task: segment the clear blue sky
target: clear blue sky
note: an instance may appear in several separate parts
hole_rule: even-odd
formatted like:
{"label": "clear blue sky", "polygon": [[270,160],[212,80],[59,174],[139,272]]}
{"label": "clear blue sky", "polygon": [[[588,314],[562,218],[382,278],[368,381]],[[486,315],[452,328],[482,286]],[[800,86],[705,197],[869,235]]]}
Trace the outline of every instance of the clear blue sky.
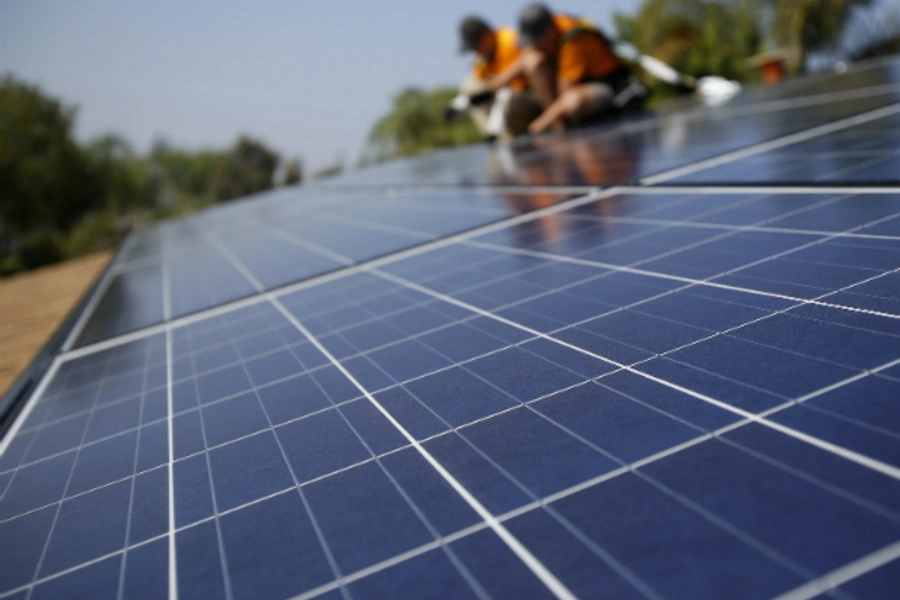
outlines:
{"label": "clear blue sky", "polygon": [[[124,136],[143,152],[157,136],[186,147],[226,146],[241,132],[257,135],[286,156],[303,156],[312,171],[332,162],[340,151],[353,163],[373,122],[388,110],[392,96],[402,87],[457,83],[468,69],[468,59],[457,54],[457,23],[461,16],[474,11],[496,24],[512,24],[525,0],[434,2],[419,0],[339,0],[315,2],[307,0],[263,0],[236,2],[205,0],[1,0],[0,5],[0,73],[10,72],[79,107],[77,134],[82,140],[111,130]],[[590,17],[611,32],[613,11],[635,12],[641,0],[567,0],[550,7]]]}

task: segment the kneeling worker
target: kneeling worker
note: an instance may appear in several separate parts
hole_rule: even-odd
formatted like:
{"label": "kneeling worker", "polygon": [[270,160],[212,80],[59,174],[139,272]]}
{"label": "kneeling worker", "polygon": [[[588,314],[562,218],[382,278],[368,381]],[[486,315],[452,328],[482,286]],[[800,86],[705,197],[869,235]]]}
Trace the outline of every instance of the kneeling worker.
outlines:
{"label": "kneeling worker", "polygon": [[519,63],[522,53],[518,43],[518,33],[513,28],[505,27],[494,29],[480,17],[469,16],[460,23],[461,52],[474,52],[475,60],[471,75],[463,82],[459,95],[452,106],[459,112],[467,112],[486,137],[513,136],[526,132],[528,125],[541,113],[542,108],[535,98],[526,91],[527,83],[522,75],[513,75],[504,79],[503,85],[495,86],[491,84],[500,74],[520,72]]}
{"label": "kneeling worker", "polygon": [[592,119],[606,112],[640,104],[646,99],[647,92],[615,54],[610,43],[600,30],[586,20],[561,14],[552,14],[544,4],[531,4],[520,12],[519,45],[524,48],[518,64],[494,80],[494,85],[505,85],[507,80],[525,76],[533,93],[544,107],[544,112],[528,126],[531,133],[538,133],[551,129],[562,130],[566,125]]}

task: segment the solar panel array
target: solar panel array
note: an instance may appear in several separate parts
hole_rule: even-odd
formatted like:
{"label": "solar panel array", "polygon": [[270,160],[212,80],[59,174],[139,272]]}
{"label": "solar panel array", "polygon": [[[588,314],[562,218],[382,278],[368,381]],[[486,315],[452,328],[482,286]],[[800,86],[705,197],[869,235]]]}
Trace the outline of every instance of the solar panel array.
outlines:
{"label": "solar panel array", "polygon": [[840,76],[811,78],[773,89],[753,88],[721,107],[694,107],[508,148],[475,147],[382,165],[317,185],[260,195],[136,233],[126,241],[44,378],[0,444],[0,598],[367,598],[402,597],[792,598],[892,598],[900,583],[900,363],[900,63],[887,61]]}

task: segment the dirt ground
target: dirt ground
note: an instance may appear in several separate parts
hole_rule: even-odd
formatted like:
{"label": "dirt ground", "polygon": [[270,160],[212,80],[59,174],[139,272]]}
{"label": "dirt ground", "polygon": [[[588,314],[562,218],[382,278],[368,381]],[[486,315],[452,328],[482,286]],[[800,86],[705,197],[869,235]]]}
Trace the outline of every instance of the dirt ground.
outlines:
{"label": "dirt ground", "polygon": [[42,347],[62,323],[83,295],[100,274],[112,257],[112,252],[101,252],[0,280],[0,394],[6,391],[16,378],[29,364]]}

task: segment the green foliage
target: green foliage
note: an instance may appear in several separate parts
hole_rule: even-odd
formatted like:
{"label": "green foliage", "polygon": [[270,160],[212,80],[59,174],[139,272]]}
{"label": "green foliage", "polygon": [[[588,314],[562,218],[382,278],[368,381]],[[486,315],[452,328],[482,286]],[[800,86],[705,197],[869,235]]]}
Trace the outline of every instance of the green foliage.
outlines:
{"label": "green foliage", "polygon": [[631,43],[646,54],[659,59],[684,73],[697,77],[716,75],[743,82],[750,75],[744,65],[745,59],[760,50],[762,38],[758,16],[759,4],[758,0],[646,0],[634,16],[615,14],[618,38]]}
{"label": "green foliage", "polygon": [[371,160],[376,162],[395,157],[418,154],[431,149],[463,145],[480,141],[481,137],[475,126],[467,119],[460,119],[447,123],[443,117],[445,109],[451,100],[457,93],[454,88],[442,87],[427,91],[415,88],[406,89],[395,97],[393,107],[390,113],[379,120],[371,132],[369,138]]}
{"label": "green foliage", "polygon": [[36,87],[23,84],[6,75],[0,82],[0,197],[0,237],[7,237],[6,244],[20,243],[19,238],[35,231],[66,232],[94,205],[98,191],[98,183],[91,171],[89,161],[73,140],[71,132],[75,109],[62,105],[58,100],[44,96]]}
{"label": "green foliage", "polygon": [[212,196],[215,201],[223,201],[260,192],[273,187],[273,177],[279,161],[279,155],[265,147],[261,142],[245,136],[241,136],[216,170],[210,183]]}
{"label": "green foliage", "polygon": [[115,216],[110,210],[87,216],[75,227],[60,245],[61,255],[70,257],[98,251],[107,247],[111,244],[124,238],[125,232],[118,226]]}
{"label": "green foliage", "polygon": [[0,80],[0,257],[0,276],[107,247],[121,239],[135,222],[183,214],[200,207],[271,188],[280,156],[255,139],[242,136],[227,150],[186,151],[158,142],[146,158],[136,154],[125,139],[108,133],[79,148],[71,133],[76,110],[44,94],[41,90],[7,75]]}
{"label": "green foliage", "polygon": [[799,53],[798,63],[801,69],[805,66],[805,58],[809,52],[834,48],[839,44],[851,13],[856,8],[871,5],[873,0],[770,0],[774,10],[774,33],[776,41],[782,45],[796,48]]}

